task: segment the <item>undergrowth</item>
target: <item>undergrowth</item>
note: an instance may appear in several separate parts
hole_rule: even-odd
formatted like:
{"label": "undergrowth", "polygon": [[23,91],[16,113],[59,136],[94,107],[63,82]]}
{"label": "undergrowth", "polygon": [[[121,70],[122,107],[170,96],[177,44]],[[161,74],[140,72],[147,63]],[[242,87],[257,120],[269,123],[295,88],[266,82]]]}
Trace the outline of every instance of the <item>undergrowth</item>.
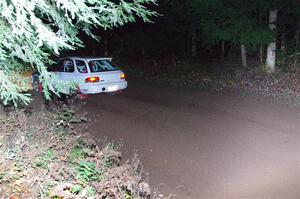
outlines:
{"label": "undergrowth", "polygon": [[[150,197],[150,187],[144,180],[142,170],[139,162],[135,160],[124,164],[120,164],[121,154],[113,144],[109,144],[99,147],[89,135],[76,132],[74,125],[83,125],[87,120],[86,118],[76,114],[74,110],[63,109],[50,112],[45,111],[36,113],[27,113],[25,110],[11,113],[4,113],[0,112],[0,153],[4,155],[0,155],[0,198],[50,198],[54,199],[71,198],[124,198],[129,199]],[[158,196],[154,198],[163,198]]]}
{"label": "undergrowth", "polygon": [[299,67],[296,67],[292,70],[287,70],[287,67],[279,66],[274,74],[268,74],[265,72],[263,67],[256,63],[249,64],[249,66],[244,68],[239,65],[241,64],[231,63],[214,62],[208,63],[197,63],[189,61],[184,61],[176,60],[171,62],[162,60],[158,62],[157,61],[147,62],[136,65],[136,67],[127,67],[125,69],[131,77],[144,80],[149,82],[174,86],[184,88],[189,88],[207,90],[220,91],[228,89],[238,91],[244,93],[252,93],[284,101],[285,102],[299,106],[300,104],[300,72]]}

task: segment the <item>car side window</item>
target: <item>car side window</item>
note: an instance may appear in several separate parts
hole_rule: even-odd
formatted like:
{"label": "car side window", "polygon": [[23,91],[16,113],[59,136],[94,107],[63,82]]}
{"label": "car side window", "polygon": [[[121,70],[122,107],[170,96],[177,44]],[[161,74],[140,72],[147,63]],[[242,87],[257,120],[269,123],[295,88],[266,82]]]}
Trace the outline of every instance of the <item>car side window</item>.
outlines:
{"label": "car side window", "polygon": [[49,66],[48,66],[47,70],[50,72],[59,72],[60,70],[60,65],[62,65],[62,63],[59,63],[63,61],[56,61],[54,62]]}
{"label": "car side window", "polygon": [[46,69],[50,72],[57,72],[58,71],[58,67],[57,63],[55,63],[51,65]]}
{"label": "car side window", "polygon": [[66,60],[63,60],[59,62],[58,63],[58,68],[59,68],[58,72],[61,72],[70,73],[74,72],[74,66],[73,61],[69,59],[64,59]]}
{"label": "car side window", "polygon": [[78,70],[79,73],[87,73],[88,72],[87,69],[86,63],[82,60],[75,60],[76,66]]}

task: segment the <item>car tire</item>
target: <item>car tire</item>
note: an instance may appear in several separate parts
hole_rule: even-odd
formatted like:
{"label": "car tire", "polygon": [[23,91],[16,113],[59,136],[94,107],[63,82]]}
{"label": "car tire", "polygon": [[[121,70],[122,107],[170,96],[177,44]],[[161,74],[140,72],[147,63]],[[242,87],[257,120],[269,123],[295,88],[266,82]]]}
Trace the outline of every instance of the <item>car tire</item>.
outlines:
{"label": "car tire", "polygon": [[38,94],[37,95],[41,94],[40,82],[38,78],[36,77],[33,78],[32,86],[34,94]]}

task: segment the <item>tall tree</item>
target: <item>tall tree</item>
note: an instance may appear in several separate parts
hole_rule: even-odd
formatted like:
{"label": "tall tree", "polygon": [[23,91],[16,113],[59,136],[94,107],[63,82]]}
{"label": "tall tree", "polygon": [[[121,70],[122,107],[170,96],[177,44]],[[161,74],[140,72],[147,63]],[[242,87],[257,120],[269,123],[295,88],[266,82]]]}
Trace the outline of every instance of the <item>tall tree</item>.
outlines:
{"label": "tall tree", "polygon": [[[269,43],[267,50],[266,66],[267,72],[271,73],[275,72],[275,68],[276,52],[276,38],[274,38],[272,42]],[[277,20],[278,10],[277,9],[271,9],[269,15],[269,26],[271,30],[273,30],[277,27],[276,26],[275,24]]]}
{"label": "tall tree", "polygon": [[208,1],[204,0],[190,0],[184,1],[176,0],[171,4],[175,7],[173,11],[173,21],[172,26],[181,31],[185,31],[192,35],[196,33],[198,39],[203,46],[210,46],[221,45],[221,53],[224,54],[224,42],[241,47],[241,52],[242,64],[246,66],[246,49],[254,49],[260,45],[265,45],[272,41],[273,37],[273,33],[266,24],[260,24],[259,14],[261,5],[260,0],[251,1],[229,0],[212,0]]}
{"label": "tall tree", "polygon": [[243,67],[247,67],[247,62],[246,49],[245,45],[242,44],[241,46],[241,50],[242,64]]}
{"label": "tall tree", "polygon": [[[22,101],[28,103],[30,99],[28,94],[23,94],[22,91],[26,88],[26,84],[18,74],[23,71],[30,70],[37,70],[40,74],[40,79],[43,84],[46,97],[49,97],[49,89],[52,81],[57,81],[54,75],[47,71],[47,66],[51,63],[50,56],[53,54],[59,55],[60,51],[65,49],[70,50],[83,46],[78,36],[80,31],[96,39],[92,32],[93,28],[100,28],[107,29],[116,26],[122,26],[127,23],[134,22],[137,17],[142,19],[146,22],[150,22],[150,17],[156,15],[156,13],[146,8],[146,5],[155,3],[155,0],[135,0],[131,1],[95,0],[2,0],[0,3],[0,100],[5,103],[12,101],[15,103]],[[64,86],[61,81],[61,86],[54,92],[61,92]]]}

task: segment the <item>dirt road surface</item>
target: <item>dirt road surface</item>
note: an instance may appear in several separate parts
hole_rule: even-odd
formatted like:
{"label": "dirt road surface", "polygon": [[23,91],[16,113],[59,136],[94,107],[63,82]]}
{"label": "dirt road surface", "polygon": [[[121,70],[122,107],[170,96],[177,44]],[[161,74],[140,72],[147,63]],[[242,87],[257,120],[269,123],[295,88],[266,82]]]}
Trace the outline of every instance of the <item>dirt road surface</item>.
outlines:
{"label": "dirt road surface", "polygon": [[253,96],[230,93],[219,94],[197,91],[179,89],[136,82],[131,82],[127,91],[123,94],[111,95],[97,95],[89,98],[84,108],[93,119],[89,130],[100,141],[105,135],[110,140],[124,140],[123,154],[125,158],[131,158],[136,150],[140,155],[145,171],[149,172],[149,180],[152,187],[159,187],[162,192],[176,194],[178,198],[209,199],[300,199],[300,108],[277,104],[268,99]]}

